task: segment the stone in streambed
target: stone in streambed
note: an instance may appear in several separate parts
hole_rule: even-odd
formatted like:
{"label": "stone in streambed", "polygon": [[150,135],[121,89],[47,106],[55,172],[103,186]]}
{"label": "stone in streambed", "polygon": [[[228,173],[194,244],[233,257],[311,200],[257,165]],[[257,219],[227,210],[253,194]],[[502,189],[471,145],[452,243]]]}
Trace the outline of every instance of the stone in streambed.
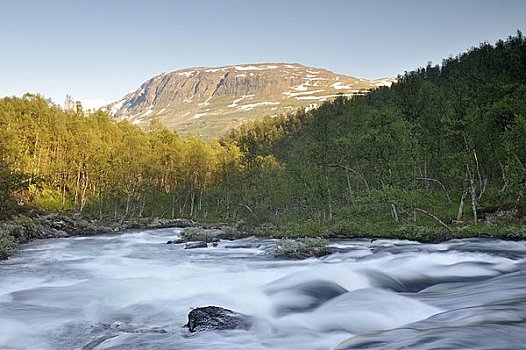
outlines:
{"label": "stone in streambed", "polygon": [[166,244],[180,244],[185,243],[185,240],[181,238],[173,240],[171,240],[167,241]]}
{"label": "stone in streambed", "polygon": [[195,332],[212,330],[242,329],[247,330],[251,328],[253,324],[253,318],[247,315],[223,308],[214,306],[208,306],[204,307],[199,307],[192,310],[188,315],[188,323],[184,326],[189,329],[190,332]]}
{"label": "stone in streambed", "polygon": [[204,248],[207,248],[208,246],[206,242],[204,241],[200,241],[198,242],[194,242],[186,243],[185,248],[186,249]]}

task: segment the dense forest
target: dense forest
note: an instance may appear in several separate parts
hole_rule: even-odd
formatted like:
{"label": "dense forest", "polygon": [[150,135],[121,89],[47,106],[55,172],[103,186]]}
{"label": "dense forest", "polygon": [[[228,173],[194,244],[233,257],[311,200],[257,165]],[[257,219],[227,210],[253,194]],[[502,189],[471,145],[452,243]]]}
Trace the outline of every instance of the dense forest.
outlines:
{"label": "dense forest", "polygon": [[[349,99],[339,97],[315,110],[270,118],[235,129],[218,141],[206,142],[194,137],[183,138],[154,121],[146,131],[126,122],[116,122],[105,112],[85,113],[81,106],[65,109],[37,95],[0,99],[0,216],[6,217],[34,207],[52,211],[81,212],[84,216],[104,220],[120,220],[136,217],[183,217],[212,222],[242,222],[256,233],[291,236],[319,235],[348,236],[386,235],[417,238],[486,233],[494,234],[498,231],[492,220],[521,223],[526,205],[526,40],[520,32],[493,45],[484,43],[458,56],[400,75],[397,83]],[[512,234],[524,238],[526,231],[519,226]]]}

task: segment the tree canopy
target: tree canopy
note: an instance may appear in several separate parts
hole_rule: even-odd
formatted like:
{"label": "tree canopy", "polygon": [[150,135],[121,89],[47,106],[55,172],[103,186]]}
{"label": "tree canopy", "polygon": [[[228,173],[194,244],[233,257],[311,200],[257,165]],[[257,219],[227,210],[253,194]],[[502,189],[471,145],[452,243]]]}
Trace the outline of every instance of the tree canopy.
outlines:
{"label": "tree canopy", "polygon": [[49,210],[75,210],[92,217],[114,219],[144,216],[186,217],[208,220],[245,221],[257,224],[269,222],[279,225],[301,222],[320,227],[325,224],[344,223],[358,229],[373,221],[395,223],[401,225],[430,221],[444,224],[453,220],[477,223],[484,208],[506,204],[522,210],[526,198],[526,40],[520,32],[493,45],[484,43],[458,56],[445,59],[441,65],[430,65],[401,75],[392,87],[381,87],[366,94],[348,99],[341,96],[309,112],[300,111],[243,125],[217,141],[205,142],[196,137],[180,138],[177,133],[153,122],[147,131],[125,121],[117,122],[104,112],[86,113],[80,108],[62,108],[38,95],[0,98],[0,198],[3,207],[13,207],[13,195]]}

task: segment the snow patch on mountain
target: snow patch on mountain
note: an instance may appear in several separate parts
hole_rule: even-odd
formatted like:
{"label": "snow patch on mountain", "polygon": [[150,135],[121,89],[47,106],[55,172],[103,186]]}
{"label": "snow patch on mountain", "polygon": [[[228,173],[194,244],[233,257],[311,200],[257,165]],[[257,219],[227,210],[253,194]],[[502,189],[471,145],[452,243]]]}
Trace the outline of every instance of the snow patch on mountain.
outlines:
{"label": "snow patch on mountain", "polygon": [[353,89],[353,87],[351,86],[343,85],[343,83],[341,82],[337,82],[331,85],[331,86],[336,89],[338,90],[341,89]]}
{"label": "snow patch on mountain", "polygon": [[210,96],[202,103],[198,103],[198,106],[204,106],[208,105],[210,101],[212,98],[212,96]]}
{"label": "snow patch on mountain", "polygon": [[254,108],[259,106],[272,105],[278,105],[281,103],[279,102],[274,102],[264,101],[262,102],[261,102],[250,104],[243,105],[239,106],[239,109],[246,110],[250,110]]}
{"label": "snow patch on mountain", "polygon": [[188,78],[192,76],[195,72],[195,70],[193,70],[191,71],[181,72],[177,73],[178,75],[185,76]]}
{"label": "snow patch on mountain", "polygon": [[304,95],[311,95],[319,92],[323,92],[326,90],[311,90],[311,91],[293,92],[290,91],[284,92],[282,94],[290,97],[294,97]]}
{"label": "snow patch on mountain", "polygon": [[232,108],[237,106],[238,103],[247,98],[250,98],[256,96],[254,95],[243,95],[243,96],[235,100],[230,104],[231,105],[226,106]]}

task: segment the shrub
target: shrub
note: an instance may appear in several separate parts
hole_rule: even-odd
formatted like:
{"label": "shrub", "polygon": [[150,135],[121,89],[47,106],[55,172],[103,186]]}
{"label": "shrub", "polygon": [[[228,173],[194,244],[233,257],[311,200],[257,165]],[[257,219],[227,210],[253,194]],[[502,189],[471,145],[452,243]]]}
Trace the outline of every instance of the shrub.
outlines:
{"label": "shrub", "polygon": [[3,260],[8,258],[8,256],[15,252],[18,248],[19,246],[15,239],[11,236],[3,232],[0,232],[0,260]]}

